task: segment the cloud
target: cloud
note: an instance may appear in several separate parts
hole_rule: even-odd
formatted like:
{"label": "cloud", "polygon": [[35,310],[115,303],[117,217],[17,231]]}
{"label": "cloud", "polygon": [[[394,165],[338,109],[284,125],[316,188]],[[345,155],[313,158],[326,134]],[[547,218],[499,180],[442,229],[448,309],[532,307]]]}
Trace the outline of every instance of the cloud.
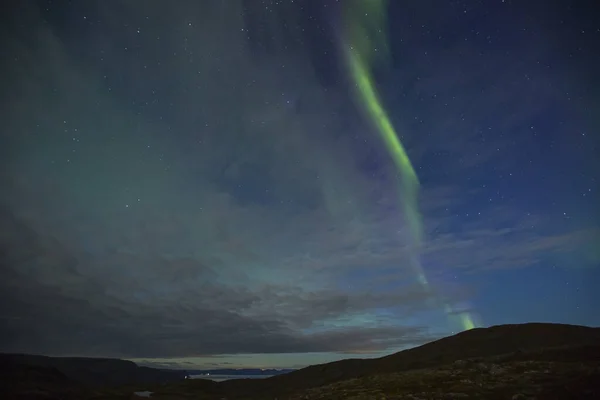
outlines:
{"label": "cloud", "polygon": [[[559,214],[540,209],[523,209],[517,206],[510,207],[490,201],[475,209],[469,209],[469,197],[478,196],[478,190],[466,190],[456,186],[443,189],[443,196],[436,197],[439,191],[434,190],[432,194],[433,200],[424,199],[423,203],[427,236],[423,250],[423,260],[434,270],[446,270],[464,273],[484,273],[490,270],[524,268],[536,266],[546,262],[568,266],[568,268],[598,265],[598,255],[591,250],[600,237],[600,231],[592,224],[573,223],[568,214]],[[570,256],[571,261],[566,264],[560,260]],[[423,196],[428,196],[431,191],[426,190]]]}
{"label": "cloud", "polygon": [[[214,271],[190,259],[154,260],[128,254],[116,254],[101,260],[74,259],[60,243],[37,234],[7,212],[3,215],[3,236],[11,239],[10,243],[2,242],[6,250],[2,266],[2,303],[8,307],[1,311],[6,328],[2,333],[4,350],[62,354],[133,357],[169,357],[202,356],[229,353],[343,352],[365,349],[384,350],[390,346],[423,341],[429,337],[423,329],[393,325],[391,319],[383,319],[379,324],[368,327],[351,323],[354,317],[378,308],[402,307],[420,305],[432,295],[416,288],[411,292],[378,294],[329,290],[312,291],[291,285],[239,286],[217,282]],[[320,332],[302,333],[320,321],[339,320],[340,328]],[[8,235],[9,232],[22,232],[20,236]],[[346,322],[338,319],[345,314]],[[29,257],[18,258],[25,252]],[[414,310],[404,310],[410,315]]]}
{"label": "cloud", "polygon": [[[532,267],[557,256],[565,256],[579,251],[596,243],[600,237],[600,231],[596,229],[583,229],[561,233],[545,235],[536,234],[532,228],[517,227],[512,229],[487,229],[467,231],[460,235],[449,234],[445,235],[439,235],[428,244],[424,257],[429,260],[432,264],[453,270],[463,272],[482,272],[498,269],[510,269]],[[590,264],[599,262],[595,260],[589,260]]]}

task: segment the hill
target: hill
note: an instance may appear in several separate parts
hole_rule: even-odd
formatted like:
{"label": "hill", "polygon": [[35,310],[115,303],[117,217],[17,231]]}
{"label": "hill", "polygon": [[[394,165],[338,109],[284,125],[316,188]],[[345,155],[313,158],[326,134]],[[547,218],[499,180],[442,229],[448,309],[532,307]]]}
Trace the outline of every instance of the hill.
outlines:
{"label": "hill", "polygon": [[[525,359],[532,356],[536,351],[566,347],[570,349],[580,348],[585,345],[600,346],[600,328],[560,324],[536,323],[504,325],[469,330],[414,348],[376,359],[350,359],[307,367],[288,374],[273,377],[261,382],[251,383],[257,387],[252,389],[270,396],[273,387],[285,388],[286,393],[317,387],[345,380],[389,373],[436,367],[453,363],[458,360],[490,357],[511,354],[517,355],[522,354]],[[222,386],[239,384],[234,381],[225,381]],[[570,351],[560,353],[560,357],[566,357]],[[557,354],[544,352],[542,354]]]}
{"label": "hill", "polygon": [[[61,399],[129,399],[134,391],[148,390],[154,392],[152,399],[258,399],[420,399],[437,398],[530,399],[537,398],[552,399],[567,398],[571,399],[600,398],[600,328],[566,325],[533,323],[520,325],[506,325],[470,330],[414,348],[376,359],[352,359],[312,366],[286,374],[258,380],[238,379],[218,383],[205,380],[187,380],[163,384],[132,385],[127,387],[73,392],[61,391]],[[52,380],[36,386],[53,387],[61,384],[61,379],[70,379],[59,367],[52,371]]]}
{"label": "hill", "polygon": [[[595,399],[600,398],[600,347],[588,347],[582,348],[564,348],[559,351],[539,351],[534,354],[521,353],[520,359],[511,356],[505,356],[459,360],[454,363],[441,366],[391,373],[375,374],[343,381],[298,392],[286,397],[291,400],[342,399],[408,399],[412,400],[437,399],[475,399],[498,400],[502,399],[521,400],[530,399],[559,400],[568,399],[572,400]],[[585,356],[588,362],[547,361],[552,359],[565,357],[573,359],[573,352]],[[590,351],[595,359],[591,360]]]}
{"label": "hill", "polygon": [[51,382],[55,385],[99,386],[103,387],[110,386],[119,386],[133,384],[150,384],[171,382],[184,379],[184,374],[176,371],[167,371],[145,367],[141,367],[130,361],[104,358],[54,357],[20,354],[0,354],[0,371],[3,380],[23,383],[28,382]]}

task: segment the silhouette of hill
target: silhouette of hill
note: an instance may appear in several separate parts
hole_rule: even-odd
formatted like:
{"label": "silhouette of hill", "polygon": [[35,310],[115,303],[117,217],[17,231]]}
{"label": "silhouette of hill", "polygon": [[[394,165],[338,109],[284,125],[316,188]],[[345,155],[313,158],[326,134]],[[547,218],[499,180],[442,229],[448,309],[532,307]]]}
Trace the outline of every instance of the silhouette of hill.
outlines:
{"label": "silhouette of hill", "polygon": [[[527,357],[535,350],[558,348],[567,346],[579,348],[586,344],[600,346],[600,328],[560,324],[538,323],[529,323],[525,324],[492,326],[488,328],[478,328],[463,332],[414,348],[376,359],[349,359],[330,363],[311,366],[283,375],[273,377],[254,385],[265,385],[267,393],[271,386],[285,387],[292,391],[325,385],[345,380],[373,375],[427,368],[449,364],[455,361],[479,357],[482,358],[509,354],[513,353],[517,354],[522,353]],[[233,384],[233,381],[225,381],[224,386]],[[561,353],[562,358],[567,356]]]}
{"label": "silhouette of hill", "polygon": [[35,355],[17,354],[0,354],[0,372],[6,377],[10,377],[14,380],[36,382],[46,382],[50,381],[56,384],[67,384],[85,386],[115,386],[131,384],[164,383],[184,379],[184,373],[177,371],[167,371],[151,368],[137,366],[134,362],[118,359],[98,358],[60,357],[51,357]]}
{"label": "silhouette of hill", "polygon": [[[163,384],[159,382],[104,389],[71,391],[61,390],[61,399],[128,399],[134,391],[148,390],[154,392],[153,397],[161,399],[286,399],[409,399],[446,398],[527,399],[539,398],[550,399],[584,399],[600,398],[600,328],[555,324],[531,323],[519,325],[506,325],[470,330],[414,348],[376,359],[352,359],[312,366],[286,374],[258,380],[238,379],[218,383],[206,380],[184,380]],[[44,388],[45,394],[54,393],[57,385],[72,381],[73,377],[55,364],[45,364],[49,369],[45,375],[33,370],[27,372],[36,381],[36,388]],[[123,374],[130,362],[118,360],[104,360],[106,366],[115,365],[114,374]]]}

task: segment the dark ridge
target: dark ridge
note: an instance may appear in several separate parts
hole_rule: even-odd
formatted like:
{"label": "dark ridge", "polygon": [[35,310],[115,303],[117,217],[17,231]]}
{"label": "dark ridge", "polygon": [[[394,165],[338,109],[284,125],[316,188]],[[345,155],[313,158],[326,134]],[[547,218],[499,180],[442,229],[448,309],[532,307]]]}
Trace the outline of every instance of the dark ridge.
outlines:
{"label": "dark ridge", "polygon": [[[221,383],[227,394],[229,387],[234,394],[247,390],[261,393],[267,396],[281,391],[291,393],[309,388],[322,386],[345,380],[381,374],[441,366],[460,360],[481,357],[490,357],[522,353],[527,356],[533,351],[567,347],[578,347],[590,345],[595,349],[600,348],[600,328],[561,324],[543,323],[502,325],[485,328],[477,328],[431,342],[418,347],[406,350],[377,359],[350,359],[312,366],[293,372],[253,382],[226,381]],[[272,388],[278,388],[275,392]]]}
{"label": "dark ridge", "polygon": [[177,371],[167,371],[151,368],[137,366],[134,362],[125,360],[104,358],[64,357],[50,357],[37,355],[15,354],[0,354],[0,364],[3,370],[10,374],[14,371],[19,371],[21,379],[45,380],[57,378],[57,372],[67,381],[78,385],[91,386],[116,386],[132,384],[157,383],[166,383],[184,379],[184,373]]}

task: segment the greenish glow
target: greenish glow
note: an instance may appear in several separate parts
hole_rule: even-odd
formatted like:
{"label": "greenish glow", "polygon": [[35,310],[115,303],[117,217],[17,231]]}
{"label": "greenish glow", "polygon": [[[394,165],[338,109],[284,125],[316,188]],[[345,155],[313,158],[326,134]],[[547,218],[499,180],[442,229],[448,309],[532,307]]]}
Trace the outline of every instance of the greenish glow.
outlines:
{"label": "greenish glow", "polygon": [[350,66],[353,78],[360,94],[360,98],[361,102],[382,138],[396,166],[401,174],[404,197],[404,210],[408,218],[411,231],[414,237],[420,242],[421,238],[421,227],[417,201],[418,195],[419,182],[416,174],[408,156],[395,131],[381,103],[373,85],[373,81],[365,64],[356,50],[350,50],[349,53]]}
{"label": "greenish glow", "polygon": [[462,325],[464,330],[468,330],[473,329],[476,327],[474,322],[471,317],[468,313],[464,312],[459,315],[461,319]]}
{"label": "greenish glow", "polygon": [[[353,83],[355,84],[357,101],[362,107],[383,141],[401,177],[401,189],[402,207],[407,220],[413,241],[411,252],[411,265],[421,285],[429,290],[429,283],[419,260],[419,253],[422,240],[422,224],[418,206],[419,181],[413,166],[384,108],[375,88],[371,70],[374,63],[387,62],[387,43],[384,28],[386,5],[385,0],[348,0],[345,12],[345,22],[348,29],[345,39],[347,63]],[[454,313],[451,306],[444,304],[444,309],[448,315],[457,314],[464,331],[476,327],[470,315],[466,312]]]}

